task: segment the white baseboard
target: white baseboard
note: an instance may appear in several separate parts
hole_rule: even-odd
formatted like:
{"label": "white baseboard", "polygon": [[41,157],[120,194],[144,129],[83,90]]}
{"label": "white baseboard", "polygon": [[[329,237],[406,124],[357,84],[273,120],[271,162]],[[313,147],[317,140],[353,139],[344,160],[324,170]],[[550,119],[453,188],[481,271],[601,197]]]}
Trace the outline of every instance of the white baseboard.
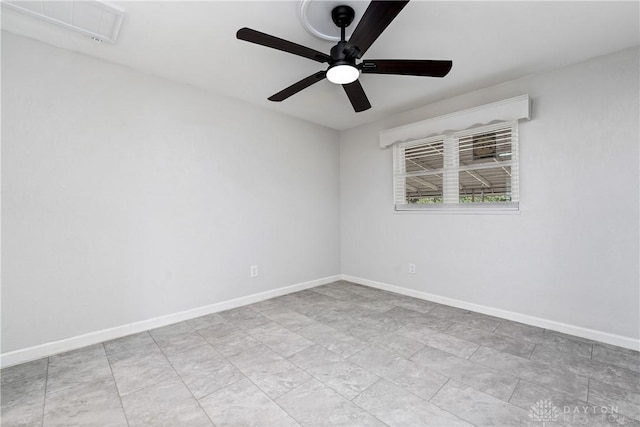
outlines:
{"label": "white baseboard", "polygon": [[398,286],[342,274],[301,283],[180,312],[102,330],[18,350],[0,354],[0,367],[7,367],[110,340],[195,318],[205,315],[230,309],[333,282],[337,280],[344,280],[421,299],[527,324],[576,336],[635,350],[640,350],[640,340],[568,324],[450,298]]}
{"label": "white baseboard", "polygon": [[568,334],[609,344],[638,351],[640,347],[640,340],[619,335],[599,331],[578,326],[532,316],[510,311],[450,298],[402,287],[379,282],[343,274],[341,278],[343,280],[404,295],[489,315]]}
{"label": "white baseboard", "polygon": [[46,357],[133,334],[195,318],[205,315],[230,309],[258,302],[267,299],[341,280],[340,274],[271,290],[201,307],[137,322],[85,334],[14,351],[0,354],[0,367],[6,367]]}

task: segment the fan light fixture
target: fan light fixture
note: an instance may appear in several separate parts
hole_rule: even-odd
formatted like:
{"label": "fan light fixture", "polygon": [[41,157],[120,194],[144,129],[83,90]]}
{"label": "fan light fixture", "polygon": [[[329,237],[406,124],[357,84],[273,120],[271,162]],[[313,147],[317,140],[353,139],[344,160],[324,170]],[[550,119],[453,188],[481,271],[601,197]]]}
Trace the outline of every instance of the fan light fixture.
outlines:
{"label": "fan light fixture", "polygon": [[332,67],[327,71],[326,76],[329,81],[335,84],[348,84],[353,82],[357,80],[359,76],[359,70],[355,67],[351,65],[346,65],[336,65]]}
{"label": "fan light fixture", "polygon": [[[371,0],[356,27],[347,41],[346,30],[353,22],[355,15],[354,8],[344,4],[336,5],[331,11],[331,19],[340,30],[340,41],[330,49],[329,55],[305,46],[245,27],[239,29],[236,34],[237,39],[286,52],[318,62],[329,64],[328,69],[319,71],[296,82],[268,98],[272,102],[280,102],[327,78],[331,82],[342,86],[355,112],[360,112],[370,109],[371,105],[358,79],[360,74],[383,74],[440,77],[447,75],[452,67],[452,60],[404,60],[400,59],[362,60],[362,57],[368,49],[407,4],[410,0]],[[352,0],[309,0],[327,4]]]}

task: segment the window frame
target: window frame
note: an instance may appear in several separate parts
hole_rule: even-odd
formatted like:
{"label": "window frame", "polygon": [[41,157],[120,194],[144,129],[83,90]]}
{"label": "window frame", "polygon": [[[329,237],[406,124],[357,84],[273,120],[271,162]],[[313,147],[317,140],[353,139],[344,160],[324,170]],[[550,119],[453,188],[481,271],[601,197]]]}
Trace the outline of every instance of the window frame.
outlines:
{"label": "window frame", "polygon": [[[425,138],[408,140],[393,145],[393,191],[394,211],[399,212],[459,213],[519,213],[519,155],[518,120],[508,120],[454,132],[450,132]],[[480,202],[460,203],[459,173],[467,170],[471,171],[491,168],[488,163],[480,163],[481,167],[475,168],[470,165],[459,165],[459,159],[460,151],[459,142],[461,138],[486,135],[510,127],[511,160],[498,162],[495,166],[504,167],[510,167],[510,188],[511,202]],[[443,168],[418,175],[423,176],[431,175],[441,172],[443,181],[442,188],[442,203],[417,204],[406,203],[406,184],[407,173],[404,153],[407,148],[438,142],[443,141]],[[403,199],[405,203],[399,203]]]}

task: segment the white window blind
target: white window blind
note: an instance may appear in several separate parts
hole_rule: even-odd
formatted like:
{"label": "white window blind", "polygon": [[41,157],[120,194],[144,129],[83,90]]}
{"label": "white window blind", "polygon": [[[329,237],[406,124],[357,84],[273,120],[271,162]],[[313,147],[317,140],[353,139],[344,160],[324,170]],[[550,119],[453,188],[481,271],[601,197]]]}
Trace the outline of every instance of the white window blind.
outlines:
{"label": "white window blind", "polygon": [[396,171],[395,192],[400,199],[396,198],[396,203],[414,202],[421,199],[423,203],[438,203],[443,201],[444,149],[444,140],[440,137],[420,141],[416,141],[396,146],[395,167]]}
{"label": "white window blind", "polygon": [[518,121],[508,121],[423,139],[406,141],[394,145],[394,197],[396,210],[470,208],[482,208],[517,209],[519,197],[518,160]]}

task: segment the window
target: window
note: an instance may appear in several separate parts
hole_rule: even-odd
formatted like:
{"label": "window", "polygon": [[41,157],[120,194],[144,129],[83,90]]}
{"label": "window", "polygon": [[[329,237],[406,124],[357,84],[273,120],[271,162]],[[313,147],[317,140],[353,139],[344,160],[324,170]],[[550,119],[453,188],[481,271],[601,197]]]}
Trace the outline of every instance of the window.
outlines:
{"label": "window", "polygon": [[405,210],[485,212],[489,210],[500,211],[519,211],[518,144],[518,120],[530,120],[530,98],[527,94],[388,129],[379,131],[380,148],[393,147],[394,165],[394,201],[396,210]]}
{"label": "window", "polygon": [[394,194],[396,210],[433,209],[466,209],[470,208],[518,210],[518,121],[509,121],[417,140],[411,140],[394,145]]}

